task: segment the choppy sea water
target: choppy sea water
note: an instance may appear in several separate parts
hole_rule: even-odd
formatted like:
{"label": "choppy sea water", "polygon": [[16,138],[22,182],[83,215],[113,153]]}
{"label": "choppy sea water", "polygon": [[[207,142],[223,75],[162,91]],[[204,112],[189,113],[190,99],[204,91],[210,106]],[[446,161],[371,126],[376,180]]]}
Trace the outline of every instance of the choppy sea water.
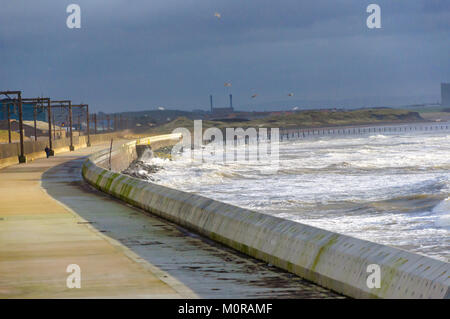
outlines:
{"label": "choppy sea water", "polygon": [[281,142],[279,169],[269,174],[261,174],[258,162],[242,162],[227,164],[196,162],[181,159],[174,161],[155,158],[150,161],[165,168],[151,175],[162,185],[199,194],[228,203],[355,237],[408,250],[449,262],[450,256],[450,131],[440,131],[389,133],[352,136],[325,136]]}

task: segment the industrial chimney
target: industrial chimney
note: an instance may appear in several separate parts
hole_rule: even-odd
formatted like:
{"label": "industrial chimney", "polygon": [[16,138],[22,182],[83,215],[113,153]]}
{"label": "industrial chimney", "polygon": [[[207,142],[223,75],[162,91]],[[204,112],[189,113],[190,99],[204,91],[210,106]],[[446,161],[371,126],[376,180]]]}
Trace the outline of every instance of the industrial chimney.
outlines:
{"label": "industrial chimney", "polygon": [[210,102],[211,114],[213,111],[213,98],[211,94],[210,96]]}

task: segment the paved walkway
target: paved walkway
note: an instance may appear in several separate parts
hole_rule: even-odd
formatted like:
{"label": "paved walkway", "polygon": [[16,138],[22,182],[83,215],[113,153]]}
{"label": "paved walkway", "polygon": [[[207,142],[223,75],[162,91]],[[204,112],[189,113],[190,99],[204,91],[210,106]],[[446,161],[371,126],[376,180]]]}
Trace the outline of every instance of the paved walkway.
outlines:
{"label": "paved walkway", "polygon": [[[98,146],[59,155],[53,158],[37,160],[31,163],[16,165],[0,170],[0,298],[116,298],[197,298],[335,298],[339,296],[285,272],[278,270],[252,258],[247,257],[197,236],[173,224],[129,206],[95,190],[82,181],[80,173],[81,165],[86,155],[106,146]],[[81,289],[70,289],[66,287],[66,267],[70,264],[78,264],[81,268]]]}
{"label": "paved walkway", "polygon": [[[49,196],[41,186],[41,175],[48,169],[87,154],[99,148],[99,146],[57,156],[48,160],[42,159],[26,164],[16,165],[0,170],[0,298],[28,298],[115,297],[176,298],[193,296],[187,288],[177,292],[176,285],[164,282],[161,277],[165,274],[153,270],[124,246],[105,236],[94,228],[69,208]],[[81,288],[67,289],[66,281],[69,274],[66,269],[69,264],[78,264],[81,268]]]}

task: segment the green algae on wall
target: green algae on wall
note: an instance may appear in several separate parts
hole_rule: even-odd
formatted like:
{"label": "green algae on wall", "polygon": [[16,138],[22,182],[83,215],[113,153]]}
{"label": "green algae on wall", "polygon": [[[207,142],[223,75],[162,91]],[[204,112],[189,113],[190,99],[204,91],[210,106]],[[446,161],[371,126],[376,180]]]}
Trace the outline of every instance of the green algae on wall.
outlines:
{"label": "green algae on wall", "polygon": [[[351,297],[384,297],[409,298],[413,295],[422,298],[449,298],[448,276],[444,276],[450,269],[450,264],[390,247],[373,243],[294,222],[244,209],[193,194],[179,191],[105,170],[96,166],[96,154],[83,164],[83,175],[87,181],[102,190],[131,204],[170,220],[248,255],[260,259],[291,272],[327,288]],[[366,284],[365,266],[375,260],[379,262],[382,269],[382,289],[369,289]],[[127,152],[136,144],[128,143],[120,151]],[[419,257],[421,265],[417,268],[414,263]],[[389,255],[395,256],[396,260],[388,259]],[[423,271],[412,271],[423,266]],[[276,246],[269,244],[268,240],[275,242]],[[438,270],[440,274],[439,278],[434,275]],[[402,290],[395,289],[402,284]]]}

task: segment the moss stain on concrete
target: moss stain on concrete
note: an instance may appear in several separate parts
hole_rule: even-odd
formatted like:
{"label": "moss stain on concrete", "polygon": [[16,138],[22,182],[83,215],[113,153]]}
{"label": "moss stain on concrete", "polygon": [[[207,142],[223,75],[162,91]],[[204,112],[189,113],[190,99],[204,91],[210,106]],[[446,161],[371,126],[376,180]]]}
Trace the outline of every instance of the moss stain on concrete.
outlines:
{"label": "moss stain on concrete", "polygon": [[332,235],[328,241],[323,245],[320,248],[315,258],[311,267],[311,270],[315,271],[316,268],[320,260],[320,259],[324,252],[325,252],[332,246],[336,243],[339,236],[339,235],[335,234],[337,235]]}

